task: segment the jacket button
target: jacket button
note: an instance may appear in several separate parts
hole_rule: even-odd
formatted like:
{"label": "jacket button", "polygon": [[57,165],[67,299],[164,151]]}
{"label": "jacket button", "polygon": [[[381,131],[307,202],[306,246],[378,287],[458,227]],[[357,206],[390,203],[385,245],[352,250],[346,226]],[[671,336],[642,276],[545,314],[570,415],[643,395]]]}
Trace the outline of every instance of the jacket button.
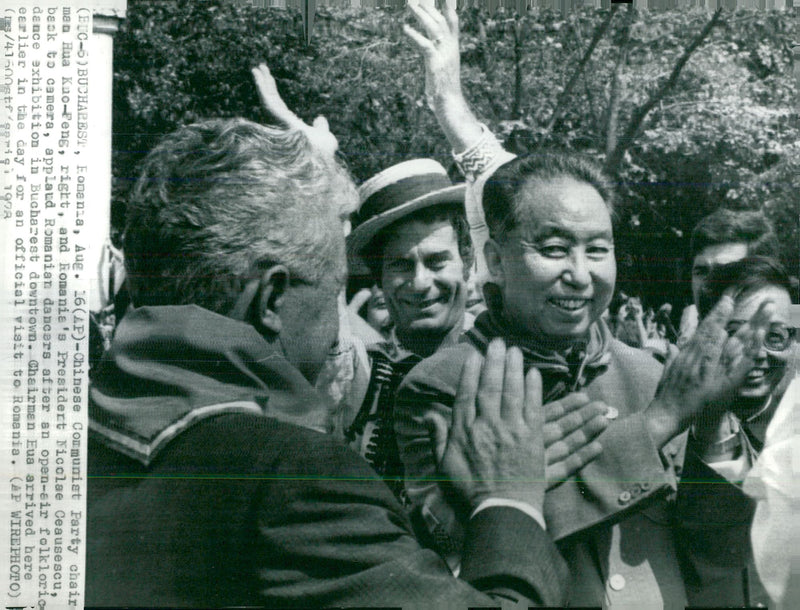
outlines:
{"label": "jacket button", "polygon": [[605,414],[606,419],[612,420],[616,419],[619,415],[619,411],[616,408],[609,406]]}
{"label": "jacket button", "polygon": [[611,589],[615,591],[619,591],[623,589],[626,585],[626,581],[623,575],[619,574],[613,574],[609,579],[608,583]]}
{"label": "jacket button", "polygon": [[630,492],[626,490],[627,491],[622,491],[619,495],[618,500],[620,504],[626,504],[630,502],[631,498],[632,497]]}
{"label": "jacket button", "polygon": [[651,485],[650,482],[641,482],[640,485],[642,491],[647,491],[651,489]]}

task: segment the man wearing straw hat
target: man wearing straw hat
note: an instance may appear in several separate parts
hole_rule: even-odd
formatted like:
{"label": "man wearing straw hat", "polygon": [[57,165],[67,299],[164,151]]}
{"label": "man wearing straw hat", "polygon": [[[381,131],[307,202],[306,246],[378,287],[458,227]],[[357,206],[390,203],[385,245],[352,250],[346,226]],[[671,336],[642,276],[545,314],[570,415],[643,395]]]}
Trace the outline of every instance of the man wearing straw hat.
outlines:
{"label": "man wearing straw hat", "polygon": [[359,188],[360,206],[354,217],[354,228],[347,241],[351,274],[371,276],[383,293],[395,326],[392,340],[368,345],[371,362],[370,383],[361,408],[345,434],[352,445],[386,480],[398,496],[402,497],[402,467],[394,439],[392,415],[396,387],[412,367],[444,345],[452,345],[474,318],[466,312],[467,281],[473,260],[472,243],[464,211],[464,185],[453,185],[444,167],[432,159],[414,159],[391,166],[368,180]]}

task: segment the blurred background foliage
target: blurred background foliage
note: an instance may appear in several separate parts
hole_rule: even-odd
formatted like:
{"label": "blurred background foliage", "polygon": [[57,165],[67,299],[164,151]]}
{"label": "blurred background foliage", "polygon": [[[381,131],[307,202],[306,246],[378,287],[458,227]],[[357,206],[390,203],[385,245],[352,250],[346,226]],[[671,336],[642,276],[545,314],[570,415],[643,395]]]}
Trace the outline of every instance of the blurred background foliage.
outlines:
{"label": "blurred background foliage", "polygon": [[[471,8],[461,12],[463,86],[476,113],[516,152],[534,151],[544,146],[566,147],[593,156],[620,180],[616,235],[620,290],[641,295],[653,307],[667,300],[679,306],[689,301],[685,260],[691,227],[703,216],[720,207],[763,210],[775,223],[791,273],[797,275],[800,208],[800,121],[797,86],[792,76],[792,41],[800,41],[800,26],[789,12],[724,12],[716,18],[705,12],[647,12],[617,5],[610,10],[589,9],[570,13],[533,12],[523,16]],[[249,69],[266,60],[289,107],[306,120],[325,115],[339,138],[341,154],[358,183],[395,162],[415,157],[434,157],[452,169],[449,148],[425,102],[422,62],[400,28],[411,19],[403,10],[318,9],[312,44],[305,44],[300,12],[237,6],[225,0],[128,0],[128,15],[114,45],[113,229],[117,238],[124,223],[125,198],[137,174],[137,164],[163,134],[204,117],[242,116],[265,123],[271,120],[260,108]]]}

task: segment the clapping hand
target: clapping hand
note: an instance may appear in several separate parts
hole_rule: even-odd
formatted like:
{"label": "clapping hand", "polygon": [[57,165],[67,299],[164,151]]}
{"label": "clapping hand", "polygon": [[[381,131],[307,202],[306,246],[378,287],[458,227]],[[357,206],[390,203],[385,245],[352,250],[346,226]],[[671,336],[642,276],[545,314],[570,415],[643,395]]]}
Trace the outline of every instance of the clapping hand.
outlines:
{"label": "clapping hand", "polygon": [[547,465],[545,470],[549,489],[563,482],[601,454],[603,446],[595,439],[608,427],[609,421],[606,416],[610,408],[601,401],[591,401],[585,393],[573,393],[544,405],[546,423],[543,430]]}
{"label": "clapping hand", "polygon": [[483,365],[478,353],[471,354],[464,365],[453,409],[452,425],[445,439],[437,433],[437,455],[440,471],[473,509],[487,498],[500,498],[524,502],[541,511],[546,490],[544,445],[542,430],[544,423],[541,377],[536,368],[523,375],[523,355],[517,347],[506,348],[503,340],[495,339],[489,345]]}
{"label": "clapping hand", "polygon": [[601,454],[603,448],[595,439],[609,424],[604,415],[608,409],[602,402],[591,402],[585,394],[572,394],[543,406],[541,395],[541,376],[534,367],[524,376],[522,353],[515,347],[506,349],[502,340],[496,339],[489,346],[482,367],[480,356],[474,353],[464,365],[453,409],[453,420],[450,431],[441,415],[432,416],[435,434],[436,456],[439,469],[466,498],[502,497],[522,500],[538,507],[545,489],[557,485]]}
{"label": "clapping hand", "polygon": [[728,336],[726,325],[734,309],[734,300],[726,293],[700,324],[692,339],[665,369],[654,399],[647,409],[648,427],[652,438],[659,448],[687,427],[696,417],[715,419],[732,397],[734,392],[754,365],[754,360],[758,355],[774,309],[771,301],[765,301],[747,323],[742,325],[733,336]]}

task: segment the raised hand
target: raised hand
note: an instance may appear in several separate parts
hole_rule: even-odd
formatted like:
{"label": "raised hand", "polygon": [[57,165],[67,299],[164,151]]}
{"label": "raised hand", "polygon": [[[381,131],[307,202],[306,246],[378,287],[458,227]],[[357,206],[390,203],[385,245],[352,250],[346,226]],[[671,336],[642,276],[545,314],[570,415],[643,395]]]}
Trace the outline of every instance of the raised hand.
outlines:
{"label": "raised hand", "polygon": [[425,67],[425,88],[427,100],[454,151],[458,153],[466,149],[481,138],[483,131],[480,123],[471,111],[463,96],[460,78],[459,28],[456,10],[456,0],[446,0],[443,12],[436,10],[434,0],[409,0],[408,7],[416,19],[424,34],[407,25],[403,26],[405,34],[411,39],[422,55]]}
{"label": "raised hand", "polygon": [[652,438],[659,448],[687,427],[695,417],[716,418],[753,366],[771,319],[774,307],[770,301],[765,301],[747,323],[729,338],[725,326],[733,311],[735,301],[726,293],[700,324],[693,337],[665,370],[653,401],[647,408],[648,427]]}
{"label": "raised hand", "polygon": [[455,0],[447,0],[443,14],[437,10],[432,0],[411,0],[408,4],[408,8],[415,16],[419,24],[425,32],[425,36],[408,25],[404,25],[404,31],[418,47],[425,60],[426,80],[426,95],[431,108],[436,109],[438,97],[461,96],[460,69],[459,36],[458,18],[455,9]]}
{"label": "raised hand", "polygon": [[333,155],[338,148],[338,142],[335,136],[330,132],[327,120],[321,116],[316,118],[311,125],[306,124],[288,107],[278,93],[277,85],[266,64],[263,63],[251,70],[262,105],[266,111],[286,127],[303,132],[314,147],[322,152]]}

